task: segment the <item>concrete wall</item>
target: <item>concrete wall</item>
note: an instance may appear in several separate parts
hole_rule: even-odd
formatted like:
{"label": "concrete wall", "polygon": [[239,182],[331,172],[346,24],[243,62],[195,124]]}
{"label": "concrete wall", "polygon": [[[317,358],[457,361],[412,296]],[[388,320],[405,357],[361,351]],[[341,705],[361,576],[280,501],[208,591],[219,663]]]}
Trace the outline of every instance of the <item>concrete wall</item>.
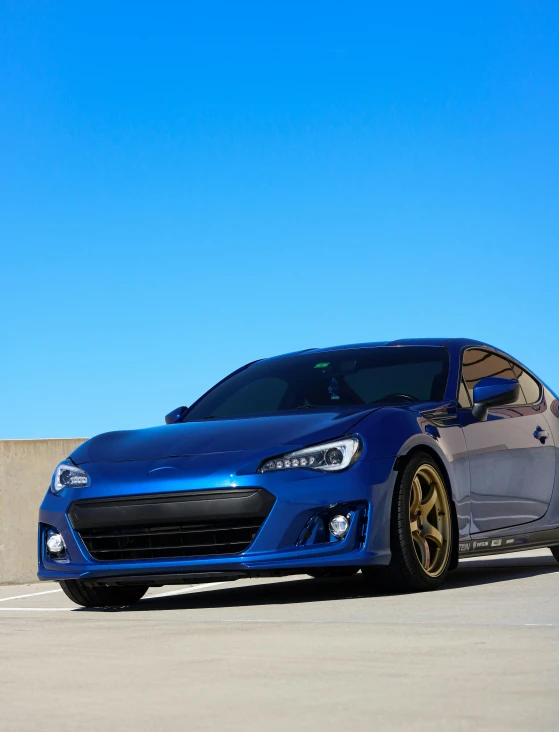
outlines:
{"label": "concrete wall", "polygon": [[72,439],[14,440],[0,440],[0,584],[33,582],[37,580],[37,530],[39,506],[48,487],[54,469],[59,461],[66,458],[78,445],[85,441],[84,437]]}

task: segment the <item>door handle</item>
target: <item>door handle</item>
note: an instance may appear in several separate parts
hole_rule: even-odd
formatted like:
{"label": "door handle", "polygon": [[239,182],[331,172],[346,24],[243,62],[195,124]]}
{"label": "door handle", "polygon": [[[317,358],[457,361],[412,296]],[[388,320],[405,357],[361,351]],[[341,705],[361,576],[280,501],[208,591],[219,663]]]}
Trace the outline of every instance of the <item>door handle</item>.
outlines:
{"label": "door handle", "polygon": [[548,431],[541,428],[539,425],[533,434],[535,438],[539,440],[544,445],[546,440],[549,436]]}

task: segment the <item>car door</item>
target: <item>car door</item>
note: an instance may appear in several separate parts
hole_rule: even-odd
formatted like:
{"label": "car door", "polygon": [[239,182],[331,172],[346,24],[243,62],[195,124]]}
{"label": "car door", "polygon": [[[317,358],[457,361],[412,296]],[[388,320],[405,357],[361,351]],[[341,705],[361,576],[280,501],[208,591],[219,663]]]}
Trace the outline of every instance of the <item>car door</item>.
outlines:
{"label": "car door", "polygon": [[[546,405],[543,388],[527,371],[504,356],[488,349],[473,348],[465,350],[463,355],[459,399],[459,414],[469,455],[471,492],[471,533],[490,531],[523,524],[539,519],[547,511],[553,488],[555,472],[555,453],[552,435],[545,418]],[[473,388],[480,379],[491,376],[518,379],[521,385],[521,397],[513,404],[490,409],[486,421],[477,421],[471,414]]]}

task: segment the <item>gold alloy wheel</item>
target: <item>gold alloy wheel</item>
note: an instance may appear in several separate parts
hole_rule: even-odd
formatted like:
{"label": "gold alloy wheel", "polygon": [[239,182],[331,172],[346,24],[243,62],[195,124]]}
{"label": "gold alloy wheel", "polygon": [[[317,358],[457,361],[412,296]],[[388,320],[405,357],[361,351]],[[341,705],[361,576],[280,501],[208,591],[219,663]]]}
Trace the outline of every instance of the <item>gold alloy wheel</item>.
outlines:
{"label": "gold alloy wheel", "polygon": [[434,578],[440,575],[445,568],[450,550],[451,520],[450,507],[446,490],[442,479],[434,467],[428,464],[422,464],[417,470],[412,481],[410,497],[410,527],[413,544],[418,559],[426,574]]}

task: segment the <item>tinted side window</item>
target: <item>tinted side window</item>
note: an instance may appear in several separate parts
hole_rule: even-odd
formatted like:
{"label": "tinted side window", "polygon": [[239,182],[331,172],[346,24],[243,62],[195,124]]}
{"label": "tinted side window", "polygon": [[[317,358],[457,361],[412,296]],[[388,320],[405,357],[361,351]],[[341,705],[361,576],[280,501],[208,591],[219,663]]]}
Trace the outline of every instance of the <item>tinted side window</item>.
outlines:
{"label": "tinted side window", "polygon": [[[508,361],[494,353],[478,349],[470,349],[464,352],[462,373],[470,399],[473,404],[473,390],[478,381],[487,377],[498,377],[510,379],[516,379],[517,377]],[[521,397],[513,404],[520,405],[526,403],[521,393]]]}
{"label": "tinted side window", "polygon": [[522,368],[518,365],[513,363],[512,365],[515,375],[519,382],[527,404],[532,404],[538,402],[540,398],[541,391],[539,383]]}
{"label": "tinted side window", "polygon": [[461,379],[460,384],[458,398],[458,402],[460,407],[466,408],[470,408],[472,405],[463,379]]}

